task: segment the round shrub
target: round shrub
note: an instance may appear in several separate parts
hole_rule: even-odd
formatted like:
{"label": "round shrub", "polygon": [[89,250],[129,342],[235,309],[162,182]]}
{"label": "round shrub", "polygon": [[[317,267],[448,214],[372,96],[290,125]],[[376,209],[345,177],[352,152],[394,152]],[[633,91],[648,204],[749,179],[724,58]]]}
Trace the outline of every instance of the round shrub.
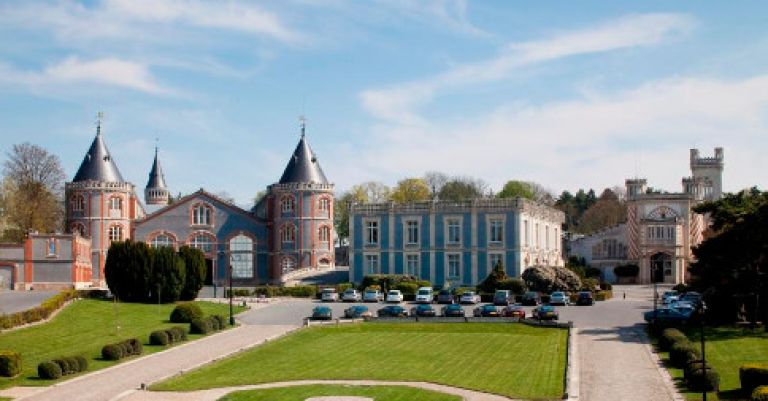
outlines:
{"label": "round shrub", "polygon": [[212,318],[216,320],[220,329],[225,329],[228,325],[228,319],[221,315],[212,315]]}
{"label": "round shrub", "polygon": [[764,386],[759,386],[755,388],[751,395],[751,401],[768,401],[768,385],[762,385]]}
{"label": "round shrub", "polygon": [[78,372],[84,372],[88,370],[88,361],[85,357],[81,356],[76,356],[72,358],[74,358],[78,365]]}
{"label": "round shrub", "polygon": [[688,388],[693,391],[718,391],[719,389],[720,376],[714,369],[710,368],[706,369],[700,369],[690,372],[687,379]]}
{"label": "round shrub", "polygon": [[742,390],[747,394],[750,394],[753,390],[759,386],[763,386],[768,385],[768,364],[752,363],[754,364],[746,364],[741,366],[739,370],[739,376]]}
{"label": "round shrub", "polygon": [[[685,381],[686,379],[687,381],[691,373],[697,370],[705,369],[705,363],[701,360],[695,360],[689,362],[686,366],[683,372]],[[708,362],[706,365],[706,369],[712,369],[712,367]]]}
{"label": "round shrub", "polygon": [[185,328],[181,326],[175,326],[170,329],[174,334],[175,341],[186,341],[187,339],[187,332]]}
{"label": "round shrub", "polygon": [[122,357],[126,357],[132,355],[133,351],[131,346],[128,342],[124,341],[122,341],[118,343],[115,344],[120,347],[122,352]]}
{"label": "round shrub", "polygon": [[63,358],[59,358],[61,359],[54,359],[53,362],[56,363],[59,367],[62,373],[62,375],[68,375],[76,372],[73,371],[74,368],[67,359]]}
{"label": "round shrub", "polygon": [[102,359],[114,361],[119,360],[125,356],[123,351],[123,347],[117,344],[107,344],[101,349]]}
{"label": "round shrub", "polygon": [[150,344],[155,345],[159,345],[164,346],[169,344],[170,340],[166,331],[162,330],[153,331],[150,335]]}
{"label": "round shrub", "polygon": [[200,307],[196,304],[187,302],[188,303],[181,303],[176,306],[172,312],[170,316],[170,321],[174,323],[189,323],[193,320],[203,318],[203,313]]}
{"label": "round shrub", "polygon": [[215,316],[210,316],[207,318],[207,322],[208,321],[212,331],[217,331],[221,329],[220,322]]}
{"label": "round shrub", "polygon": [[63,358],[67,363],[70,369],[70,374],[78,373],[81,371],[80,368],[80,364],[76,357],[72,356]]}
{"label": "round shrub", "polygon": [[680,341],[686,341],[688,340],[684,333],[679,330],[675,328],[667,328],[663,330],[658,343],[660,348],[664,351],[668,351],[671,347],[673,343]]}
{"label": "round shrub", "polygon": [[212,330],[211,323],[209,319],[194,319],[190,324],[190,333],[197,334],[209,334]]}
{"label": "round shrub", "polygon": [[126,341],[131,345],[133,351],[133,355],[141,355],[143,352],[143,346],[141,342],[137,339],[136,338],[132,338]]}
{"label": "round shrub", "polygon": [[602,281],[604,282],[600,282],[599,286],[601,290],[610,291],[612,291],[612,284],[608,282]]}
{"label": "round shrub", "polygon": [[672,365],[678,368],[684,368],[688,362],[693,360],[697,360],[701,358],[699,351],[691,343],[687,341],[679,341],[674,343],[670,348],[669,354]]}
{"label": "round shrub", "polygon": [[56,363],[52,361],[46,361],[39,364],[37,369],[39,377],[43,379],[58,379],[62,376],[62,372],[60,366]]}
{"label": "round shrub", "polygon": [[177,333],[170,329],[166,329],[165,331],[169,339],[169,342],[172,344],[179,341],[179,339]]}
{"label": "round shrub", "polygon": [[0,350],[0,376],[7,377],[14,377],[21,372],[21,368],[22,362],[20,354],[18,352],[12,351]]}

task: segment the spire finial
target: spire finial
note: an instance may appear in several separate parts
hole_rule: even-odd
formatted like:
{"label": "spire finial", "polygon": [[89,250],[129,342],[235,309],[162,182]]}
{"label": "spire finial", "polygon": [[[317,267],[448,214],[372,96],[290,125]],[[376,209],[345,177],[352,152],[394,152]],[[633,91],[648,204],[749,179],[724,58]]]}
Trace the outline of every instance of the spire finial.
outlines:
{"label": "spire finial", "polygon": [[98,111],[96,116],[97,134],[97,136],[101,134],[101,125],[103,118],[104,114],[102,111]]}
{"label": "spire finial", "polygon": [[298,117],[300,118],[299,119],[301,131],[301,138],[304,139],[305,135],[306,122],[306,118],[302,115]]}
{"label": "spire finial", "polygon": [[156,137],[155,140],[155,156],[157,157],[159,145],[159,137]]}

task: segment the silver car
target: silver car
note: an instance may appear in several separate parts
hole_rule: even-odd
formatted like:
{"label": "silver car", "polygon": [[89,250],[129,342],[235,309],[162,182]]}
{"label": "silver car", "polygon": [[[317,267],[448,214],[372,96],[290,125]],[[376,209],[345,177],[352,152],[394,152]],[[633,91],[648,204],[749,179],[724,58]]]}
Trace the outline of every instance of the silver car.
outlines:
{"label": "silver car", "polygon": [[361,300],[361,296],[359,292],[353,288],[349,288],[342,293],[341,300],[344,302],[358,302]]}
{"label": "silver car", "polygon": [[370,289],[366,289],[363,294],[363,302],[378,302],[383,301],[384,297],[384,295],[378,290]]}
{"label": "silver car", "polygon": [[552,305],[564,305],[562,306],[568,305],[569,301],[568,297],[564,292],[560,291],[555,291],[557,292],[552,292],[550,295],[550,299],[549,304]]}
{"label": "silver car", "polygon": [[480,302],[481,297],[474,292],[470,291],[469,291],[462,293],[459,300],[461,304],[476,304]]}
{"label": "silver car", "polygon": [[337,291],[333,288],[326,288],[322,290],[321,295],[321,301],[326,302],[335,302],[339,299]]}

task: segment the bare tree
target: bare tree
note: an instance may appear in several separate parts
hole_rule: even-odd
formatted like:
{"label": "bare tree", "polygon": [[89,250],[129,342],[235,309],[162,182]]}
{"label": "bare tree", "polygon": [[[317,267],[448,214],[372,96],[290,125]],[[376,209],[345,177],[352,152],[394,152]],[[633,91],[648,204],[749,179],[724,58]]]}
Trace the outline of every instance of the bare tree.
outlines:
{"label": "bare tree", "polygon": [[429,171],[424,174],[424,181],[427,185],[431,192],[433,197],[440,193],[446,183],[450,180],[449,176],[441,172],[433,171]]}
{"label": "bare tree", "polygon": [[56,195],[60,195],[63,188],[63,183],[66,177],[58,157],[39,146],[25,142],[25,143],[13,145],[12,151],[7,153],[8,158],[4,164],[4,177],[11,180],[15,185],[20,186],[30,183],[38,183]]}
{"label": "bare tree", "polygon": [[442,188],[439,192],[439,198],[442,200],[457,201],[480,198],[484,196],[488,190],[488,186],[483,180],[470,177],[454,177],[449,180]]}

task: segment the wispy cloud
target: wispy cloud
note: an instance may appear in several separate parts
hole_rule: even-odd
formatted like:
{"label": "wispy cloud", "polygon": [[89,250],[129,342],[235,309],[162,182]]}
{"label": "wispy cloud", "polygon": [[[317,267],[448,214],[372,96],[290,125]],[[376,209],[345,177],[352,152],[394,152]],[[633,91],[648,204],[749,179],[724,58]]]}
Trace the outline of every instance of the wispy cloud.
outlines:
{"label": "wispy cloud", "polygon": [[376,0],[376,6],[386,8],[400,15],[422,23],[440,27],[442,29],[446,29],[456,32],[479,36],[489,36],[489,33],[481,29],[470,22],[467,16],[467,4],[466,0]]}
{"label": "wispy cloud", "polygon": [[148,69],[146,65],[115,58],[108,58],[89,60],[81,60],[76,57],[70,57],[60,62],[49,66],[40,71],[22,71],[6,64],[0,64],[0,83],[7,85],[38,89],[54,86],[66,86],[87,83],[125,88],[156,95],[172,94],[172,90],[159,85]]}
{"label": "wispy cloud", "polygon": [[560,34],[548,39],[509,44],[494,58],[478,62],[459,65],[433,77],[405,83],[382,89],[374,89],[363,91],[360,96],[364,108],[375,117],[385,120],[409,124],[419,124],[424,122],[415,111],[417,107],[429,101],[439,92],[453,88],[497,81],[507,78],[515,69],[528,65],[578,55],[599,53],[641,46],[653,45],[673,36],[687,33],[694,26],[694,21],[688,16],[677,14],[645,14],[624,17],[596,27]]}

